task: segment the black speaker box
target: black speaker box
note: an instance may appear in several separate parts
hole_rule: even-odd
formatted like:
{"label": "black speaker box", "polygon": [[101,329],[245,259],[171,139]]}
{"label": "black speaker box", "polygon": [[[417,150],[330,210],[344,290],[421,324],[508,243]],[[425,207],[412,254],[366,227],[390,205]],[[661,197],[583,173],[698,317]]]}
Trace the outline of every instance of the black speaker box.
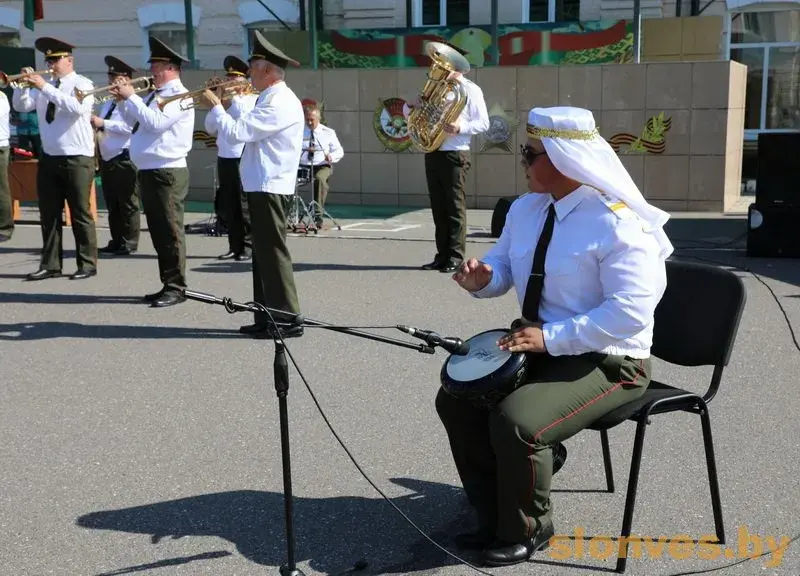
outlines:
{"label": "black speaker box", "polygon": [[510,196],[499,199],[493,211],[491,223],[491,230],[490,235],[494,238],[500,238],[508,212],[514,200],[515,200],[520,196]]}
{"label": "black speaker box", "polygon": [[760,133],[758,139],[758,161],[755,203],[760,206],[777,205],[800,206],[800,133]]}
{"label": "black speaker box", "polygon": [[748,224],[746,255],[751,257],[800,258],[800,206],[795,206],[775,204],[763,205],[757,203],[749,205],[747,226]]}

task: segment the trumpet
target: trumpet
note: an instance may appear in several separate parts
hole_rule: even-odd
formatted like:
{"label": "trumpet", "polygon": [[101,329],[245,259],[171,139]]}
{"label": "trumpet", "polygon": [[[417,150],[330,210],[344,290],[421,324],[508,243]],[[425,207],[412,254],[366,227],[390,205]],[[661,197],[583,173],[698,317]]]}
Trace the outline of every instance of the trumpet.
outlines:
{"label": "trumpet", "polygon": [[[87,91],[83,91],[76,89],[74,94],[77,100],[81,103],[87,96],[95,96],[95,103],[103,103],[117,97],[109,92],[120,84],[111,84],[102,87]],[[134,88],[134,92],[137,93],[151,90],[153,86],[153,77],[141,77],[128,81]],[[97,94],[104,94],[98,98]]]}
{"label": "trumpet", "polygon": [[245,78],[228,80],[222,80],[218,78],[211,78],[200,88],[183,93],[157,99],[158,108],[163,111],[166,106],[172,102],[178,101],[180,104],[180,109],[185,111],[199,106],[202,102],[202,97],[205,90],[209,90],[214,91],[220,88],[223,88],[222,100],[227,100],[238,94],[241,91],[246,94],[252,94],[256,93],[249,80]]}
{"label": "trumpet", "polygon": [[24,79],[32,75],[43,75],[52,73],[50,69],[29,72],[13,75],[9,75],[3,72],[0,72],[0,89],[4,89],[8,87],[15,88],[22,88],[31,87],[31,85],[27,82]]}

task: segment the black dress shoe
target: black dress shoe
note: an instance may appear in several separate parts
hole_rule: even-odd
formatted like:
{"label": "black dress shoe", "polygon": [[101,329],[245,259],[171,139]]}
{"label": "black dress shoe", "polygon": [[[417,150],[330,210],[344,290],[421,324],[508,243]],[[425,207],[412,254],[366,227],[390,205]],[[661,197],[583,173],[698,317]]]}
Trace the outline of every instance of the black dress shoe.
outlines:
{"label": "black dress shoe", "polygon": [[224,254],[221,255],[216,259],[221,260],[227,260],[234,259],[236,256],[235,252],[231,251],[229,251]]}
{"label": "black dress shoe", "polygon": [[470,550],[483,550],[492,543],[495,539],[491,532],[482,530],[477,530],[479,531],[459,534],[454,537],[454,542],[459,549]]}
{"label": "black dress shoe", "polygon": [[151,307],[167,307],[175,305],[186,301],[186,297],[177,292],[173,291],[165,291],[159,298],[155,300],[151,303]]}
{"label": "black dress shoe", "polygon": [[58,278],[62,276],[61,270],[53,270],[41,269],[37,271],[26,276],[26,280],[31,281],[35,281],[47,279],[52,278]]}
{"label": "black dress shoe", "polygon": [[532,538],[521,543],[508,542],[504,541],[497,541],[491,544],[488,548],[484,550],[484,561],[487,566],[509,566],[527,561],[535,552],[545,549],[549,547],[549,541],[554,535],[554,530],[552,524],[540,531]]}
{"label": "black dress shoe", "polygon": [[552,449],[553,457],[552,474],[556,474],[563,466],[566,460],[567,456],[567,448],[560,442],[553,445]]}
{"label": "black dress shoe", "polygon": [[251,259],[253,255],[249,252],[241,252],[243,253],[236,254],[235,259],[237,261],[247,261]]}
{"label": "black dress shoe", "polygon": [[419,269],[426,270],[438,270],[443,267],[445,263],[435,259],[431,262],[423,265]]}
{"label": "black dress shoe", "polygon": [[112,242],[109,242],[105,247],[101,248],[98,249],[98,252],[104,254],[113,254],[117,251],[119,247],[116,243]]}
{"label": "black dress shoe", "polygon": [[255,324],[245,325],[240,327],[239,332],[243,334],[248,334],[248,335],[268,330],[268,325],[264,324],[254,323]]}
{"label": "black dress shoe", "polygon": [[438,270],[442,273],[450,273],[454,272],[460,268],[461,262],[452,261],[448,261],[448,262],[441,266]]}
{"label": "black dress shoe", "polygon": [[118,248],[112,253],[116,256],[123,256],[130,255],[136,252],[138,250],[135,248],[130,248],[126,246],[122,246]]}
{"label": "black dress shoe", "polygon": [[162,287],[162,289],[157,292],[153,293],[147,294],[143,297],[143,301],[149,303],[151,303],[157,300],[164,294],[165,290],[166,289]]}
{"label": "black dress shoe", "polygon": [[[304,326],[280,326],[280,336],[284,339],[300,337],[304,334]],[[256,339],[271,339],[275,338],[274,328],[270,326],[267,329],[252,333],[251,336]]]}
{"label": "black dress shoe", "polygon": [[77,280],[86,279],[97,275],[97,269],[89,270],[80,269],[73,273],[70,277],[71,280]]}
{"label": "black dress shoe", "polygon": [[0,234],[0,243],[8,241],[12,238],[10,237],[12,236],[4,234]]}

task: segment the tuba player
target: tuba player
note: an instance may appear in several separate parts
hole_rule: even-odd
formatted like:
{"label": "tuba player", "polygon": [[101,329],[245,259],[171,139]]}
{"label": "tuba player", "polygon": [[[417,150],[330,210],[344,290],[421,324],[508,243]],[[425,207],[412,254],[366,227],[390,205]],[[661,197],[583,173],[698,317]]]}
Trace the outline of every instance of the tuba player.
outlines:
{"label": "tuba player", "polygon": [[[444,131],[449,135],[439,149],[425,154],[425,168],[428,190],[435,229],[436,254],[432,262],[422,266],[422,270],[438,270],[445,273],[455,271],[464,260],[466,244],[466,207],[465,188],[467,173],[470,167],[470,148],[472,136],[486,132],[489,127],[489,117],[482,89],[459,72],[452,72],[450,78],[455,79],[463,85],[467,95],[467,103],[456,122],[444,126]],[[415,103],[404,107],[404,116],[408,116],[411,108],[423,106],[423,102],[418,99]],[[468,53],[455,46],[446,44],[464,56]]]}

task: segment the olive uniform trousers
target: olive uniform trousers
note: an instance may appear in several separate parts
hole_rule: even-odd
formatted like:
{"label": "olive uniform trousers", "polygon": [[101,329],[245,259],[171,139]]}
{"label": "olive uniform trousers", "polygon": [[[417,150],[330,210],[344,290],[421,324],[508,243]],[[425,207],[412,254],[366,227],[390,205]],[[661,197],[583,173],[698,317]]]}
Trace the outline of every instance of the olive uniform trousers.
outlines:
{"label": "olive uniform trousers", "polygon": [[95,171],[95,158],[91,156],[51,156],[44,154],[39,159],[37,169],[37,193],[43,242],[40,268],[53,271],[61,271],[63,262],[62,227],[62,217],[65,201],[69,207],[76,246],[77,269],[88,271],[95,270],[97,265],[97,246],[96,227],[90,209],[90,190]]}
{"label": "olive uniform trousers", "polygon": [[[247,197],[252,223],[253,259],[252,268],[254,301],[267,307],[294,313],[300,313],[299,302],[293,272],[293,265],[286,241],[287,233],[287,218],[293,196],[256,192],[248,192]],[[255,314],[255,323],[266,326],[270,324],[267,314]]]}
{"label": "olive uniform trousers", "polygon": [[131,250],[137,250],[140,234],[140,202],[139,185],[136,167],[130,159],[128,150],[124,150],[121,154],[107,161],[101,160],[101,175],[103,186],[103,193],[108,212],[111,241],[116,248],[127,248]]}
{"label": "olive uniform trousers", "polygon": [[552,445],[576,434],[606,413],[642,395],[650,382],[650,360],[635,360],[628,357],[591,353],[578,356],[553,357],[545,354],[528,354],[529,382],[511,393],[492,411],[478,409],[440,389],[436,402],[437,412],[446,429],[455,463],[469,501],[476,510],[480,527],[506,542],[524,542],[548,524],[552,525],[550,491],[552,472]]}
{"label": "olive uniform trousers", "polygon": [[[313,200],[319,204],[320,211],[324,209],[325,203],[329,190],[329,185],[328,181],[332,173],[332,167],[326,164],[313,167],[312,169],[313,181]],[[316,217],[321,218],[322,214],[317,214]]]}
{"label": "olive uniform trousers", "polygon": [[0,235],[11,237],[14,231],[13,208],[13,203],[8,175],[10,147],[0,147]]}
{"label": "olive uniform trousers", "polygon": [[466,205],[465,190],[467,173],[471,165],[469,151],[442,151],[438,150],[425,154],[425,169],[430,202],[435,228],[435,240],[437,252],[435,260],[441,263],[452,261],[463,262],[466,248]]}
{"label": "olive uniform trousers", "polygon": [[224,222],[228,232],[229,250],[235,254],[243,254],[250,250],[252,246],[250,214],[246,199],[242,187],[239,169],[240,158],[227,158],[217,157],[217,168],[219,180],[219,189],[218,193],[219,209],[222,214]]}
{"label": "olive uniform trousers", "polygon": [[189,172],[187,167],[138,170],[139,186],[148,227],[153,244],[157,253],[160,279],[166,290],[181,290],[187,287],[185,268],[186,260],[184,218],[185,200],[188,193],[189,181]]}

